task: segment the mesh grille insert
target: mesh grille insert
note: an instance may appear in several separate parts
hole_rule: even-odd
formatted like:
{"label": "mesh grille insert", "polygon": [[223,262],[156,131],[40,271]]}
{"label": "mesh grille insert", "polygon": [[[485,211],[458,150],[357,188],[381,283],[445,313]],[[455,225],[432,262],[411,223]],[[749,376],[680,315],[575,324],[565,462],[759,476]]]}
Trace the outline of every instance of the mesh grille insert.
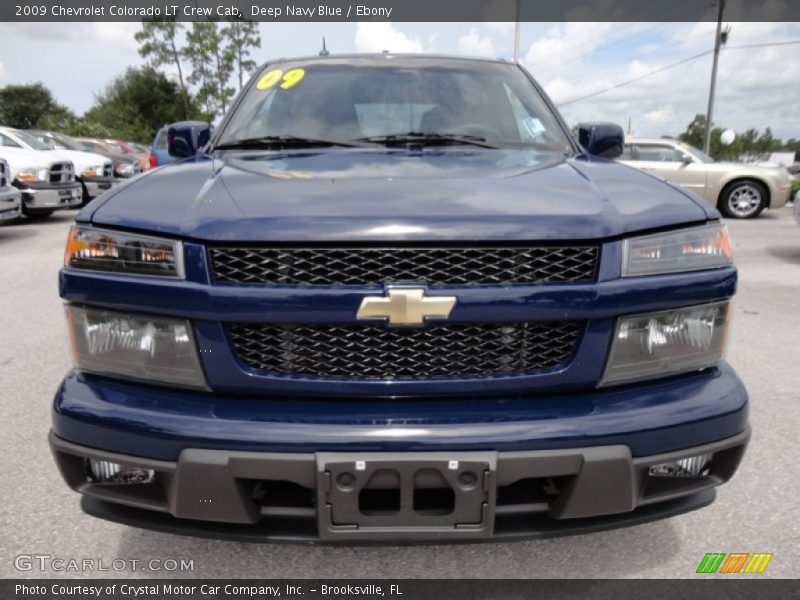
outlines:
{"label": "mesh grille insert", "polygon": [[434,324],[421,328],[392,328],[381,325],[341,324],[286,325],[247,323],[232,323],[227,325],[228,334],[240,360],[255,370],[279,374],[328,377],[379,378],[425,378],[525,373],[558,366],[564,363],[572,353],[582,328],[582,322],[570,321],[498,323],[460,323]]}
{"label": "mesh grille insert", "polygon": [[433,285],[500,285],[534,283],[592,281],[595,277],[599,251],[598,246],[520,247],[508,246],[459,248],[439,247],[279,248],[235,247],[213,247],[209,249],[213,278],[218,282],[257,284],[345,286],[378,286],[387,281],[423,281]]}

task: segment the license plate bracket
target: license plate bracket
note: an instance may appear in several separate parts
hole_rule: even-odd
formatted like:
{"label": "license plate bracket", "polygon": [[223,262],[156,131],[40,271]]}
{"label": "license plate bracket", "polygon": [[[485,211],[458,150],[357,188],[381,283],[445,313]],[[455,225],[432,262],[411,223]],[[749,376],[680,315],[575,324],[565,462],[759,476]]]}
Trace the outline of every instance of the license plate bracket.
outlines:
{"label": "license plate bracket", "polygon": [[493,533],[496,487],[496,452],[463,452],[459,453],[317,453],[317,501],[319,520],[319,532],[322,539],[414,538],[489,537]]}

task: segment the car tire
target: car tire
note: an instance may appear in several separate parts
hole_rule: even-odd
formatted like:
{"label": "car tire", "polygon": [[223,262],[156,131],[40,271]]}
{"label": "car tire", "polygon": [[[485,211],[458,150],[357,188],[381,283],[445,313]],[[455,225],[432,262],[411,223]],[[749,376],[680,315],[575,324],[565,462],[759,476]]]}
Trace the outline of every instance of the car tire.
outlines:
{"label": "car tire", "polygon": [[721,195],[718,204],[718,208],[726,217],[743,219],[756,217],[767,207],[768,199],[768,189],[761,183],[754,180],[738,180],[726,186]]}
{"label": "car tire", "polygon": [[27,217],[31,219],[42,219],[50,217],[56,210],[29,210],[23,209],[23,214]]}

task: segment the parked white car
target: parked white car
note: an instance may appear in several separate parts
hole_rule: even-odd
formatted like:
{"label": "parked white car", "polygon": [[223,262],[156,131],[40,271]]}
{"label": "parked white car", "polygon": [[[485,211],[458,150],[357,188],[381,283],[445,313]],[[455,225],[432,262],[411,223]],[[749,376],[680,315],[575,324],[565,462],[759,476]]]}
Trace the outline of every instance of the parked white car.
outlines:
{"label": "parked white car", "polygon": [[59,209],[80,206],[82,199],[82,186],[75,178],[75,169],[73,163],[56,154],[0,145],[0,157],[8,166],[6,178],[22,193],[22,213],[31,217],[44,217]]}
{"label": "parked white car", "polygon": [[75,177],[82,187],[82,199],[84,203],[96,197],[113,186],[115,181],[113,170],[113,164],[111,160],[98,154],[73,150],[57,149],[43,142],[27,132],[12,128],[0,126],[0,142],[4,146],[17,147],[30,150],[47,152],[72,162],[75,167]]}
{"label": "parked white car", "polygon": [[623,155],[619,157],[619,161],[644,171],[650,172],[666,180],[684,187],[696,193],[715,206],[726,216],[732,218],[753,218],[767,208],[781,208],[789,201],[792,178],[786,168],[778,165],[770,166],[749,163],[717,162],[696,148],[673,139],[627,139],[625,145]]}
{"label": "parked white car", "polygon": [[21,193],[12,185],[10,175],[10,168],[5,160],[0,159],[0,223],[15,219],[21,214]]}

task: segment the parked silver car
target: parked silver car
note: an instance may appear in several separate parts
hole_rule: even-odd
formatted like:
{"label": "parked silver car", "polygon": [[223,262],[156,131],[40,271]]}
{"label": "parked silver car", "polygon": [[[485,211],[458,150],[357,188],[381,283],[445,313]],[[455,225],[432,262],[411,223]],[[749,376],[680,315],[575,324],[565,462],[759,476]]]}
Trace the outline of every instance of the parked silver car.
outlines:
{"label": "parked silver car", "polygon": [[728,218],[753,218],[767,208],[779,208],[784,206],[790,198],[792,177],[785,167],[729,162],[716,162],[698,149],[676,140],[662,139],[628,139],[623,154],[618,160],[636,168],[653,173],[669,181],[687,188],[701,196],[714,205]]}

